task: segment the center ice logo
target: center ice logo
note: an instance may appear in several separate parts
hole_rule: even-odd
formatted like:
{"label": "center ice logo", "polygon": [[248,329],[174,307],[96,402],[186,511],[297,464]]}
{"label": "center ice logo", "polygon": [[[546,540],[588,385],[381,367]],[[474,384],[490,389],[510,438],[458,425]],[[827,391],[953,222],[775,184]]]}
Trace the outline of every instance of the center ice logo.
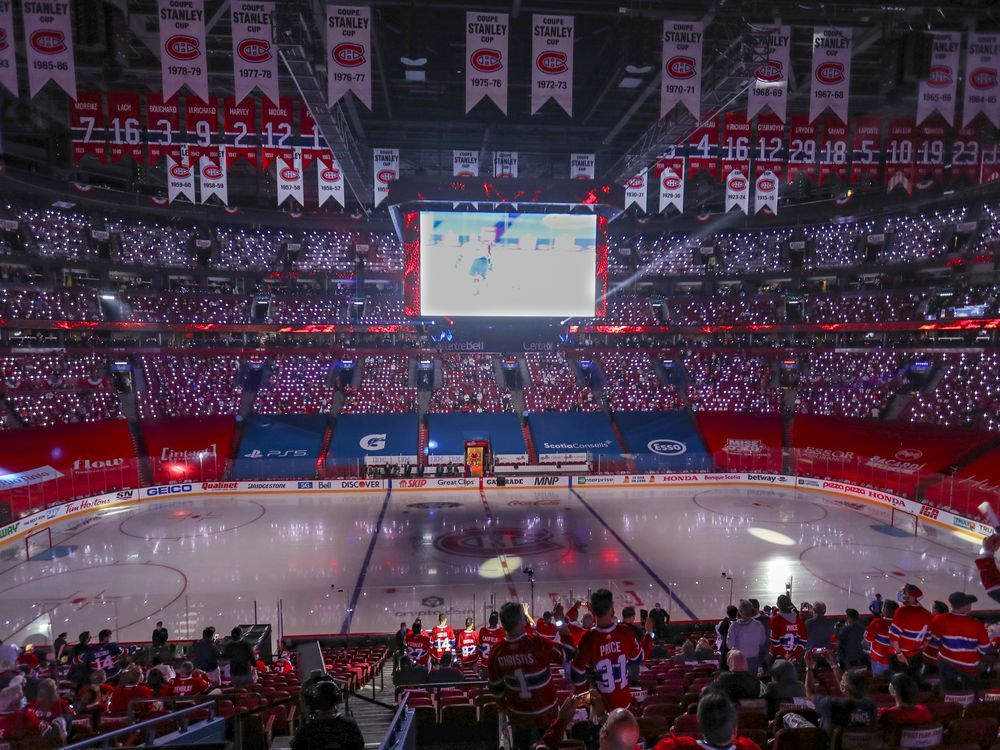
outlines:
{"label": "center ice logo", "polygon": [[563,545],[554,540],[551,532],[543,529],[525,529],[518,527],[495,527],[490,529],[468,529],[447,533],[437,538],[434,543],[437,550],[460,556],[480,558],[491,558],[500,555],[520,556],[542,554],[564,549]]}
{"label": "center ice logo", "polygon": [[677,456],[685,453],[687,449],[686,444],[677,440],[669,439],[653,439],[646,445],[651,452],[661,455],[670,456]]}

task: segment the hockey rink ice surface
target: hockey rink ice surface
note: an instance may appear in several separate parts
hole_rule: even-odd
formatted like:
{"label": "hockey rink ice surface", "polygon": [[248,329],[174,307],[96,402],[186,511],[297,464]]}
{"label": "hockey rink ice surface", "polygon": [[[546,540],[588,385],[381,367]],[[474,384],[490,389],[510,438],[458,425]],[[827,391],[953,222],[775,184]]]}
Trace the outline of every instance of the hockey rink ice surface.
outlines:
{"label": "hockey rink ice surface", "polygon": [[437,612],[451,612],[450,624],[459,629],[470,614],[479,626],[492,602],[532,600],[527,567],[534,573],[534,613],[540,615],[556,596],[565,600],[603,586],[615,591],[617,606],[649,607],[660,601],[675,620],[720,618],[730,601],[749,596],[771,603],[790,580],[795,602],[824,600],[832,614],[851,606],[863,612],[875,590],[890,599],[904,580],[921,585],[927,605],[955,590],[981,591],[973,561],[979,546],[947,530],[922,526],[915,537],[911,517],[890,515],[835,496],[792,489],[693,487],[465,491],[214,496],[143,504],[91,514],[52,527],[52,547],[26,556],[23,539],[0,547],[0,640],[49,642],[55,634],[112,628],[118,641],[147,641],[156,621],[163,620],[172,638],[196,637],[209,624],[224,634],[237,623],[279,623],[279,603],[286,635],[389,632],[420,614],[426,628],[436,623]]}

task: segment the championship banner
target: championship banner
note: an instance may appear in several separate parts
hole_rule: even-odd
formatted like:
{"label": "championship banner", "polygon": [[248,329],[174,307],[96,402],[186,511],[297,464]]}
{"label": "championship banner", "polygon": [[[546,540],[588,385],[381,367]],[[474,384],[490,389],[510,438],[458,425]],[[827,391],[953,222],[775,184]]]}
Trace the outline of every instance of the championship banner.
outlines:
{"label": "championship banner", "polygon": [[72,147],[74,163],[78,164],[88,154],[93,155],[99,162],[107,162],[106,132],[104,127],[103,98],[99,92],[79,92],[78,97],[70,102],[70,125],[72,132]]}
{"label": "championship banner", "polygon": [[493,173],[496,178],[510,179],[518,177],[518,152],[508,151],[500,151],[494,152],[493,167]]}
{"label": "championship banner", "polygon": [[[50,2],[26,1],[22,5],[26,60],[29,85],[29,95],[33,98],[51,79],[73,99],[77,98],[71,7],[69,0],[54,0]],[[9,34],[4,40],[11,48],[9,55],[13,56],[13,36]],[[16,85],[13,93],[17,94]]]}
{"label": "championship banner", "polygon": [[778,199],[780,179],[774,172],[767,170],[758,175],[755,180],[754,201],[754,215],[763,212],[772,215],[778,215]]}
{"label": "championship banner", "polygon": [[387,148],[376,148],[373,153],[374,199],[375,208],[382,203],[388,195],[390,184],[399,177],[399,149]]}
{"label": "championship banner", "polygon": [[995,140],[992,144],[983,147],[980,174],[980,184],[985,184],[995,181],[1000,180],[1000,141]]}
{"label": "championship banner", "polygon": [[573,153],[570,158],[570,179],[593,180],[595,177],[596,158],[594,153]]}
{"label": "championship banner", "polygon": [[646,212],[647,208],[647,173],[643,172],[634,176],[628,180],[625,186],[625,208],[626,210],[633,204],[637,205],[642,212]]}
{"label": "championship banner", "polygon": [[281,206],[290,198],[294,199],[300,207],[304,205],[304,184],[302,168],[302,148],[296,147],[292,149],[291,159],[287,160],[283,157],[276,162],[276,190],[277,206]]}
{"label": "championship banner", "polygon": [[809,122],[813,122],[828,106],[843,123],[847,123],[851,72],[852,38],[852,30],[848,28],[814,28],[813,41],[811,91],[809,113]]}
{"label": "championship banner", "polygon": [[945,140],[949,133],[949,128],[944,122],[943,118],[936,115],[917,126],[915,144],[915,186],[922,191],[934,186],[943,184],[944,178],[945,150]]}
{"label": "championship banner", "polygon": [[789,153],[787,182],[790,184],[798,179],[800,175],[810,182],[815,182],[817,173],[816,157],[817,153],[817,126],[811,122],[809,116],[799,115],[793,115],[790,119]]}
{"label": "championship banner", "polygon": [[137,165],[143,164],[143,152],[141,124],[142,120],[140,96],[137,92],[107,92],[108,117],[110,136],[110,157],[112,165],[117,163],[124,157],[129,155]]}
{"label": "championship banner", "polygon": [[453,176],[460,177],[478,177],[479,173],[479,152],[474,150],[453,150]]}
{"label": "championship banner", "polygon": [[981,160],[980,141],[980,128],[978,122],[966,125],[958,130],[952,142],[952,148],[950,159],[949,182],[954,183],[965,180],[975,185],[979,180]]}
{"label": "championship banner", "polygon": [[684,207],[684,157],[677,157],[658,160],[658,168],[653,171],[658,172],[659,194],[659,210],[661,214],[669,206],[673,206],[679,213],[683,213]]}
{"label": "championship banner", "polygon": [[879,116],[860,116],[853,119],[852,138],[852,149],[851,184],[878,184],[880,175],[880,162],[882,151],[882,127],[883,119]]}
{"label": "championship banner", "polygon": [[842,184],[846,184],[848,179],[848,131],[846,123],[834,117],[825,117],[820,128],[820,151],[819,182],[821,186],[831,179],[836,179]]}
{"label": "championship banner", "polygon": [[158,0],[161,68],[163,96],[169,100],[182,86],[187,85],[192,93],[204,101],[208,99],[208,82],[205,31],[204,0]]}
{"label": "championship banner", "polygon": [[996,128],[1000,128],[1000,34],[991,34],[969,33],[966,57],[964,98],[962,124],[967,125],[973,121],[977,115],[983,114]]}
{"label": "championship banner", "polygon": [[167,153],[167,176],[168,202],[172,203],[179,198],[186,197],[191,203],[196,203],[193,167],[189,165],[191,159],[186,146],[181,146],[179,158],[175,159],[173,154]]}
{"label": "championship banner", "polygon": [[664,117],[678,104],[682,104],[693,116],[696,120],[700,119],[703,35],[703,23],[697,22],[663,21],[662,54],[663,66],[661,84],[660,118]]}
{"label": "championship banner", "polygon": [[755,181],[765,172],[771,171],[779,181],[783,178],[786,160],[785,137],[785,122],[776,114],[762,114],[757,117],[756,142],[753,150],[754,158],[754,168],[753,177]]}
{"label": "championship banner", "polygon": [[[203,156],[199,159],[200,185],[200,202],[205,205],[212,196],[217,197],[224,205],[228,205],[228,194],[227,165],[226,160],[222,158],[222,154],[217,154],[214,158]],[[223,147],[219,147],[220,152]]]}
{"label": "championship banner", "polygon": [[[324,137],[320,132],[306,102],[300,101],[300,138],[299,142],[302,148],[303,169],[307,169],[314,160],[330,153],[329,145]],[[291,127],[291,120],[289,120],[289,130]]]}
{"label": "championship banner", "polygon": [[256,167],[257,159],[256,101],[252,98],[239,99],[227,96],[224,100],[223,115],[225,139],[225,165],[227,170],[242,157],[251,165]]}
{"label": "championship banner", "polygon": [[371,7],[327,6],[328,103],[331,108],[351,91],[370,111],[372,107],[371,70]]}
{"label": "championship banner", "polygon": [[189,157],[192,164],[196,163],[203,155],[212,158],[219,158],[219,151],[218,147],[221,143],[219,128],[219,100],[214,98],[207,102],[194,96],[188,96],[185,100],[186,115],[185,119],[186,131],[186,137],[185,141],[189,147]]}
{"label": "championship banner", "polygon": [[895,187],[901,187],[911,194],[913,189],[915,134],[914,117],[891,118],[889,125],[886,146],[886,158],[885,177],[887,192],[891,192]]}
{"label": "championship banner", "polygon": [[0,0],[0,83],[14,98],[18,97],[17,67],[15,53],[14,36],[14,22],[12,6],[12,0]]}
{"label": "championship banner", "polygon": [[749,213],[749,179],[739,170],[733,170],[728,176],[725,182],[725,212],[727,213],[735,207],[741,209],[745,215]]}
{"label": "championship banner", "polygon": [[918,83],[916,124],[919,125],[935,111],[942,116],[948,125],[954,125],[959,71],[959,57],[961,46],[961,32],[927,32],[931,39],[931,55],[927,78]]}
{"label": "championship banner", "polygon": [[689,141],[688,154],[688,180],[694,177],[702,170],[706,171],[713,180],[719,179],[719,128],[717,116],[712,116],[701,124],[692,134]]}
{"label": "championship banner", "polygon": [[751,41],[755,61],[763,61],[758,64],[748,94],[746,117],[751,120],[766,106],[782,123],[786,121],[788,77],[790,57],[790,26],[752,26]]}
{"label": "championship banner", "polygon": [[275,159],[280,158],[290,162],[294,157],[292,150],[292,109],[295,105],[291,98],[282,96],[276,105],[268,99],[262,99],[260,103],[261,108],[260,117],[260,165],[262,169],[267,169]]}
{"label": "championship banner", "polygon": [[234,89],[236,102],[242,102],[256,86],[264,96],[274,102],[279,99],[278,56],[273,46],[273,18],[275,11],[275,1],[264,1],[231,0],[231,18],[232,54],[234,66]]}
{"label": "championship banner", "polygon": [[159,162],[162,155],[167,154],[172,156],[175,162],[181,162],[180,147],[180,116],[177,96],[165,101],[160,93],[147,93],[146,106],[147,155],[149,166],[155,166]]}
{"label": "championship banner", "polygon": [[485,97],[490,98],[503,113],[507,115],[508,77],[508,43],[509,17],[507,13],[485,14],[470,11],[466,13],[466,79],[465,110],[466,114]]}
{"label": "championship banner", "polygon": [[745,176],[749,174],[750,158],[750,125],[744,112],[726,112],[724,116],[721,149],[722,156],[721,177],[724,182],[731,171],[738,170]]}
{"label": "championship banner", "polygon": [[342,206],[346,205],[343,173],[339,161],[331,150],[326,150],[317,154],[316,166],[318,207],[322,207],[331,198]]}
{"label": "championship banner", "polygon": [[535,114],[549,98],[553,99],[572,117],[574,54],[574,18],[570,16],[551,16],[536,14],[532,16],[532,71],[531,114]]}

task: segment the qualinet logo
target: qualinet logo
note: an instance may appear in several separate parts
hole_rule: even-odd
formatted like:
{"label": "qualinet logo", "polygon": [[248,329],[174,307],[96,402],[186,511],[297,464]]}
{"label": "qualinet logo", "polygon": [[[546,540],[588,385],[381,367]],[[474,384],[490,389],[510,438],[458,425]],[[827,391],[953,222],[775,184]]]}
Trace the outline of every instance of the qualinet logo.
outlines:
{"label": "qualinet logo", "polygon": [[165,45],[165,51],[171,58],[182,61],[188,61],[193,60],[199,57],[201,53],[198,39],[189,35],[174,35],[168,39]]}
{"label": "qualinet logo", "polygon": [[685,56],[675,56],[666,63],[665,69],[668,76],[672,78],[681,80],[693,78],[697,72],[695,61],[693,58]]}
{"label": "qualinet logo", "polygon": [[346,42],[338,45],[332,50],[332,58],[338,64],[345,67],[358,67],[366,62],[364,46],[356,43]]}
{"label": "qualinet logo", "polygon": [[928,72],[927,84],[932,87],[945,87],[951,85],[953,78],[953,72],[950,66],[939,65],[935,66],[931,66]]}
{"label": "qualinet logo", "polygon": [[236,490],[238,487],[237,482],[208,482],[202,483],[201,488],[204,490]]}
{"label": "qualinet logo", "polygon": [[67,50],[64,34],[60,31],[49,29],[43,29],[35,31],[31,36],[30,41],[31,47],[41,54],[49,55],[53,55],[61,53]]}
{"label": "qualinet logo", "polygon": [[496,50],[486,48],[482,48],[473,52],[470,56],[470,62],[473,68],[482,73],[491,73],[496,72],[502,69],[502,56],[500,52]]}
{"label": "qualinet logo", "polygon": [[820,83],[826,85],[837,85],[845,80],[843,64],[835,62],[827,62],[817,66],[815,73],[816,80]]}
{"label": "qualinet logo", "polygon": [[249,63],[262,63],[271,59],[270,43],[264,39],[250,38],[242,41],[238,46],[237,51],[240,58]]}
{"label": "qualinet logo", "polygon": [[558,75],[568,71],[567,61],[567,57],[564,52],[551,50],[540,53],[536,59],[536,65],[541,72],[550,75]]}
{"label": "qualinet logo", "polygon": [[399,479],[399,485],[401,489],[413,489],[426,487],[428,483],[428,479]]}

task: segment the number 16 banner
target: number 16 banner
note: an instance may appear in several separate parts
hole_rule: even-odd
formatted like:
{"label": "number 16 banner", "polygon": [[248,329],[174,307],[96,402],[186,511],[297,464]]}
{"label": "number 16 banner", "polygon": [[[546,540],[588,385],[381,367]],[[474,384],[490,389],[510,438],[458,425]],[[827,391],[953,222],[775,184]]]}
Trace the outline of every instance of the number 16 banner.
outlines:
{"label": "number 16 banner", "polygon": [[110,152],[112,164],[118,163],[124,156],[129,156],[138,164],[142,163],[143,155],[140,97],[137,92],[109,92],[107,95],[110,132],[111,137]]}

